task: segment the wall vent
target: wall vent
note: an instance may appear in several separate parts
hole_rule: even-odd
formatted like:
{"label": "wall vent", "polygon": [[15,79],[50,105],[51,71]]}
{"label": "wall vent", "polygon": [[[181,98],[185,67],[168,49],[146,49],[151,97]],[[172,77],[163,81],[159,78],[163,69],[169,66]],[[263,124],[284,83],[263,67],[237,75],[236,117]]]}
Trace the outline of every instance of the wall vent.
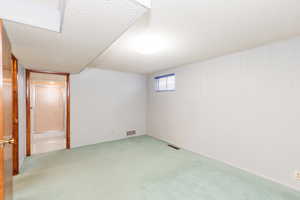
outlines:
{"label": "wall vent", "polygon": [[136,130],[129,130],[131,131],[127,131],[126,134],[128,136],[136,135]]}
{"label": "wall vent", "polygon": [[168,146],[176,150],[180,150],[180,148],[174,145],[170,144],[168,144]]}

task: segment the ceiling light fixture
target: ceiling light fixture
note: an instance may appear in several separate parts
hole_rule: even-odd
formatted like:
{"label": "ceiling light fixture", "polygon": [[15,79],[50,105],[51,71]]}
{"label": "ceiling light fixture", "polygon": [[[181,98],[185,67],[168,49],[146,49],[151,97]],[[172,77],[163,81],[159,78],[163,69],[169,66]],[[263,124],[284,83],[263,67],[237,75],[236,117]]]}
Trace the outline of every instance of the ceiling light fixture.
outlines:
{"label": "ceiling light fixture", "polygon": [[152,54],[154,54],[166,49],[168,45],[165,39],[159,35],[147,34],[136,37],[132,40],[130,44],[132,48],[133,49],[139,53],[147,55]]}

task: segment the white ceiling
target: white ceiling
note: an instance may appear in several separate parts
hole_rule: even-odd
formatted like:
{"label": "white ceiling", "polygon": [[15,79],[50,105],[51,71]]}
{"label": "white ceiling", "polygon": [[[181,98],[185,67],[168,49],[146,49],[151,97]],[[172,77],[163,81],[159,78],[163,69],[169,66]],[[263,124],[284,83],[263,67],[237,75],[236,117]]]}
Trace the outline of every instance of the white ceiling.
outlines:
{"label": "white ceiling", "polygon": [[[106,49],[141,16],[148,10],[145,7],[135,1],[129,0],[67,0],[65,10],[63,22],[62,33],[55,32],[22,24],[9,21],[5,21],[5,27],[12,44],[13,52],[22,64],[29,68],[46,71],[68,72],[75,73],[80,71],[89,63]],[[49,0],[44,1],[38,1],[51,8],[56,7],[57,0],[55,4]]]}
{"label": "white ceiling", "polygon": [[[139,73],[145,74],[194,62],[212,58],[255,47],[275,41],[289,38],[300,34],[300,0],[294,0],[171,0],[152,0],[150,12],[141,17],[148,10],[140,3],[151,3],[147,0],[67,0],[63,24],[62,33],[57,33],[7,21],[4,24],[12,43],[13,51],[21,63],[30,68],[47,71],[78,72],[87,66]],[[54,6],[52,0],[46,0],[42,3]],[[148,50],[148,54],[140,53]],[[140,19],[132,26],[137,19]]]}
{"label": "white ceiling", "polygon": [[58,32],[60,32],[63,19],[64,8],[65,0],[18,0],[0,0],[0,18],[16,22],[46,29]]}
{"label": "white ceiling", "polygon": [[[104,53],[92,62],[89,66],[109,69],[142,73],[149,73],[190,63],[224,55],[238,51],[255,47],[275,41],[289,38],[300,34],[300,0],[183,0],[152,0],[151,13],[143,17],[133,26],[116,42]],[[155,53],[145,55],[139,52],[143,48],[157,48]]]}

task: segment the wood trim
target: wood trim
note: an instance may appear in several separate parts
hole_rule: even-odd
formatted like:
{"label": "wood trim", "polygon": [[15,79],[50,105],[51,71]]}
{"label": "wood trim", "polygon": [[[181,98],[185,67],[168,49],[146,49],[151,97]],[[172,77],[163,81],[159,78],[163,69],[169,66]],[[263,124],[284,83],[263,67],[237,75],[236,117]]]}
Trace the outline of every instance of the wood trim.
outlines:
{"label": "wood trim", "polygon": [[36,70],[26,69],[26,123],[27,127],[26,132],[26,141],[27,139],[26,146],[26,154],[27,156],[31,156],[31,118],[30,99],[30,73],[37,73],[48,74],[61,75],[66,76],[66,99],[67,97],[66,104],[66,149],[70,149],[71,148],[70,135],[71,135],[70,130],[70,75],[69,73],[40,71]]}
{"label": "wood trim", "polygon": [[13,55],[12,54],[13,73],[12,82],[13,98],[12,96],[13,104],[13,111],[12,115],[13,127],[13,137],[15,141],[15,142],[13,146],[13,175],[15,175],[19,174],[19,124],[18,103],[19,105],[18,96],[18,62],[17,58]]}
{"label": "wood trim", "polygon": [[31,125],[30,108],[30,71],[26,69],[26,156],[31,156]]}
{"label": "wood trim", "polygon": [[[0,139],[3,139],[5,131],[4,125],[4,114],[3,95],[3,74],[4,50],[3,43],[4,38],[3,33],[3,22],[1,18],[0,20]],[[0,199],[3,200],[4,200],[5,196],[5,185],[6,187],[5,178],[5,165],[4,148],[1,148],[0,146]]]}
{"label": "wood trim", "polygon": [[70,74],[66,75],[66,79],[67,85],[66,89],[67,103],[67,109],[66,113],[67,111],[66,122],[66,148],[69,149],[71,148],[70,135],[70,75],[68,75]]}
{"label": "wood trim", "polygon": [[61,75],[65,75],[65,76],[69,75],[69,73],[59,72],[55,72],[45,71],[41,71],[29,69],[26,69],[30,72],[37,73],[50,74]]}

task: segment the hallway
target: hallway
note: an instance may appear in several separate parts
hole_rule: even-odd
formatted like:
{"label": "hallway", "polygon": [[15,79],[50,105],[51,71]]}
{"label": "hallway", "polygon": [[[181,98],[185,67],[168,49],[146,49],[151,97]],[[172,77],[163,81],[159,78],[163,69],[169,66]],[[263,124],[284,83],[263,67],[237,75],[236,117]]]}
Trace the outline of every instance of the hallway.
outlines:
{"label": "hallway", "polygon": [[32,154],[37,154],[49,152],[57,150],[65,149],[66,147],[66,140],[65,133],[63,132],[53,131],[49,131],[45,133],[36,134],[32,134],[32,140],[33,138],[32,145]]}

